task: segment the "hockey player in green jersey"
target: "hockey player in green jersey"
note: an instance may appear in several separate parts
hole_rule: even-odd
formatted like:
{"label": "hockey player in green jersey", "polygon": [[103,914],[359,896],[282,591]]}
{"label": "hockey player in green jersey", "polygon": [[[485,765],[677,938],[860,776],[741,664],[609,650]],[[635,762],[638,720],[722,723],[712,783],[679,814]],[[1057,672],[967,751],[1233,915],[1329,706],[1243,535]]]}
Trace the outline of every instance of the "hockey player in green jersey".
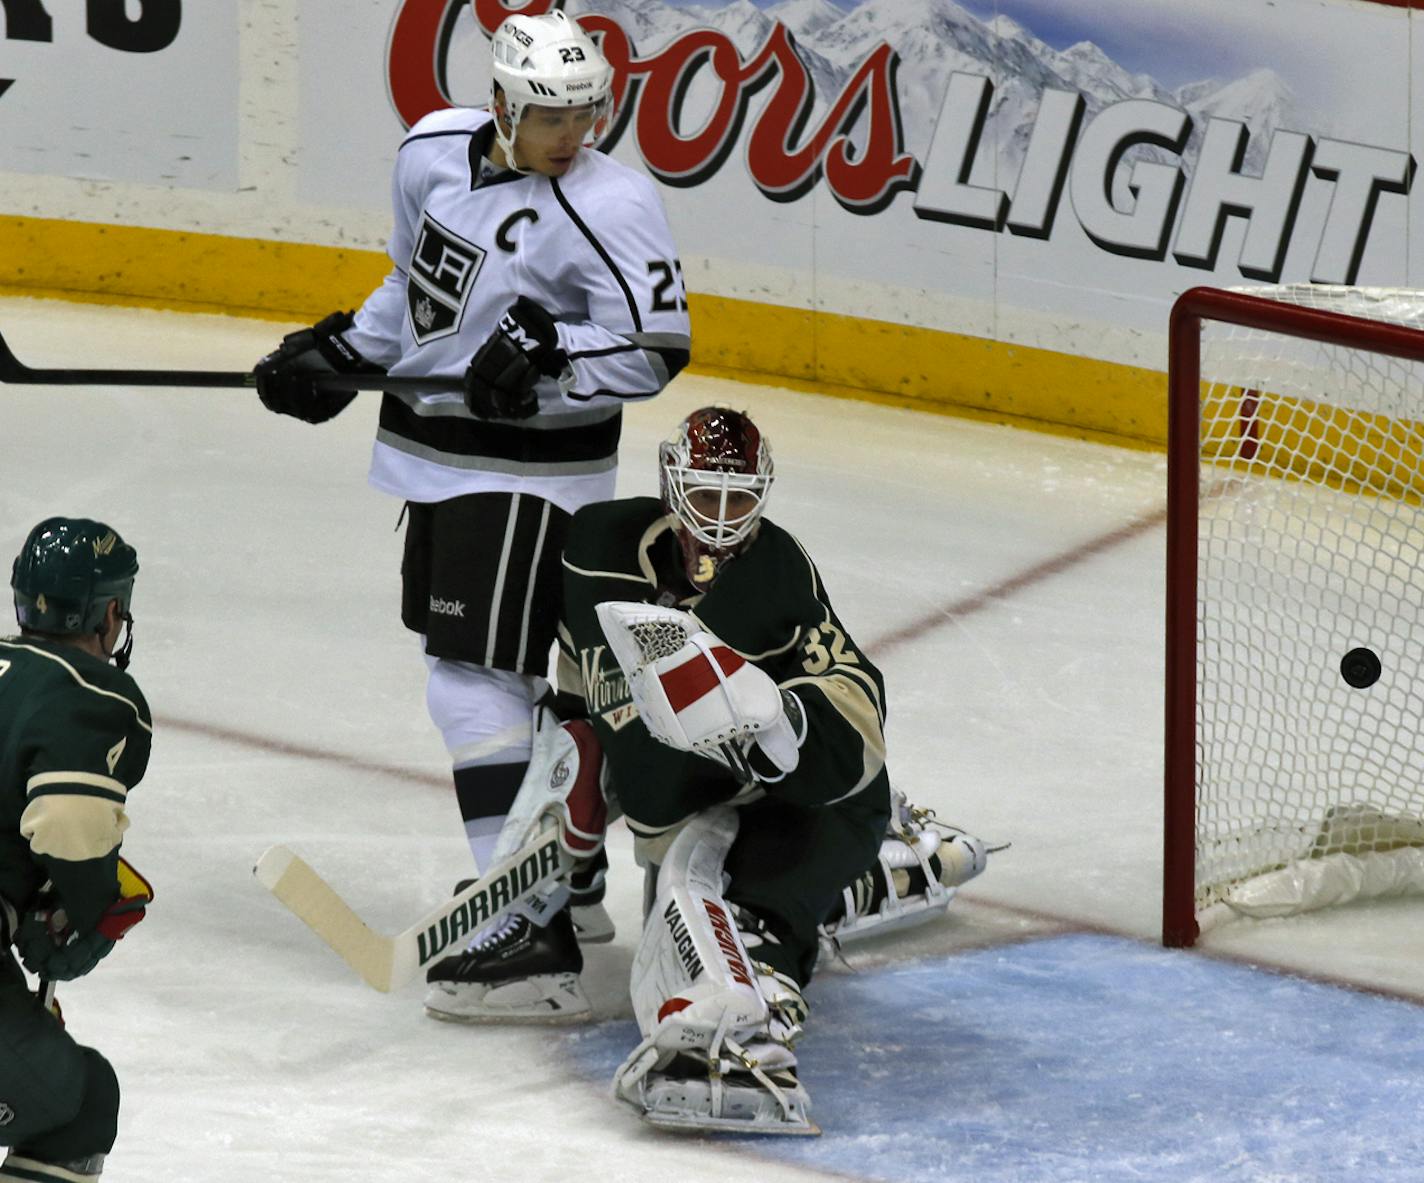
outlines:
{"label": "hockey player in green jersey", "polygon": [[[126,669],[132,648],[131,592],[138,567],[136,552],[104,523],[84,519],[50,518],[32,529],[13,565],[11,581],[20,635],[0,639],[0,1006],[0,1145],[9,1148],[0,1179],[55,1183],[98,1178],[116,1136],[119,1090],[114,1071],[101,1054],[76,1042],[66,1030],[52,1001],[51,984],[86,975],[143,914],[152,890],[119,855],[128,793],[144,774],[149,758],[152,729],[149,707]],[[32,991],[18,962],[39,980]]]}
{"label": "hockey player in green jersey", "polygon": [[[774,474],[770,448],[747,415],[716,406],[694,412],[661,449],[662,494],[585,506],[574,517],[564,555],[564,605],[558,683],[566,710],[587,715],[603,748],[612,796],[623,813],[648,876],[646,924],[632,974],[633,1003],[645,1040],[619,1072],[617,1094],[656,1124],[704,1129],[813,1133],[792,1047],[806,1013],[802,990],[812,973],[825,928],[931,911],[984,866],[983,844],[961,835],[946,841],[920,825],[911,834],[885,770],[883,677],[838,620],[814,563],[794,537],[762,515]],[[567,997],[576,988],[577,952],[553,925],[530,931],[517,982],[513,960],[466,973],[500,990]]]}

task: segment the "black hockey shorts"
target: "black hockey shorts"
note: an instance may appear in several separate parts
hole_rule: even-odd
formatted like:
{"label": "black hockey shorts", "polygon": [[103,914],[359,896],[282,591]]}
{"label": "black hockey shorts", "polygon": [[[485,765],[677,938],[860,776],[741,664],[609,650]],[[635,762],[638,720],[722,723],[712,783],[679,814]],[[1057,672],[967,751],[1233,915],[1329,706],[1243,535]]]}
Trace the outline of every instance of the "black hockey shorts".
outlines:
{"label": "black hockey shorts", "polygon": [[409,503],[402,566],[402,623],[425,636],[427,654],[518,673],[546,676],[561,605],[561,556],[571,516],[550,502],[528,494],[483,493],[467,495],[437,503]]}
{"label": "black hockey shorts", "polygon": [[13,1147],[18,1155],[54,1165],[108,1152],[116,1139],[120,1089],[112,1068],[100,1053],[78,1044],[31,992],[11,953],[0,951],[0,1146]]}

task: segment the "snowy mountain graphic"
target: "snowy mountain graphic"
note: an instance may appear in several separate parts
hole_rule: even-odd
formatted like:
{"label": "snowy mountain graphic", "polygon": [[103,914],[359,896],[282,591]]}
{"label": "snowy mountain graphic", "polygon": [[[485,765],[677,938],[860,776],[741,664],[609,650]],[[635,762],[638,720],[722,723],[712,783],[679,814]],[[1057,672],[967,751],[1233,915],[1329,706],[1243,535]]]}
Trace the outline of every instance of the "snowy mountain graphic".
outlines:
{"label": "snowy mountain graphic", "polygon": [[[1262,68],[1236,79],[1205,79],[1174,88],[1162,86],[1148,73],[1126,70],[1090,40],[1056,50],[1019,22],[1003,15],[983,20],[951,0],[868,0],[849,10],[827,0],[780,0],[760,9],[747,0],[678,7],[656,0],[577,0],[570,12],[598,12],[619,21],[643,56],[655,52],[676,36],[702,26],[722,31],[746,57],[760,47],[778,20],[790,30],[815,83],[819,114],[839,95],[858,65],[883,41],[901,56],[898,84],[906,150],[922,159],[929,145],[951,72],[959,71],[988,76],[996,84],[986,141],[998,142],[999,166],[1016,169],[1024,152],[1042,91],[1047,87],[1082,93],[1089,117],[1109,105],[1131,99],[1145,99],[1180,107],[1192,114],[1195,128],[1186,155],[1193,156],[1208,117],[1236,119],[1250,127],[1251,139],[1245,162],[1249,172],[1261,169],[1275,128],[1314,128],[1290,87],[1273,70]],[[1165,156],[1153,149],[1134,149],[1140,156]]]}

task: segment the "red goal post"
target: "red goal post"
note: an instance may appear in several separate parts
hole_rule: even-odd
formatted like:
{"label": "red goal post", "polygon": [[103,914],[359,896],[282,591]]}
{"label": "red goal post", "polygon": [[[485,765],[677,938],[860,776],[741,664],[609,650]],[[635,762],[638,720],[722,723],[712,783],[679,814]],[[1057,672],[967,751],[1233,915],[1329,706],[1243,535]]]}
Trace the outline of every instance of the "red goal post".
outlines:
{"label": "red goal post", "polygon": [[[1174,303],[1169,326],[1169,368],[1163,944],[1190,946],[1204,927],[1227,915],[1285,915],[1355,898],[1424,887],[1424,629],[1424,292],[1291,285],[1258,289],[1191,288]],[[1353,645],[1381,656],[1384,672],[1367,687],[1345,682],[1343,660]]]}

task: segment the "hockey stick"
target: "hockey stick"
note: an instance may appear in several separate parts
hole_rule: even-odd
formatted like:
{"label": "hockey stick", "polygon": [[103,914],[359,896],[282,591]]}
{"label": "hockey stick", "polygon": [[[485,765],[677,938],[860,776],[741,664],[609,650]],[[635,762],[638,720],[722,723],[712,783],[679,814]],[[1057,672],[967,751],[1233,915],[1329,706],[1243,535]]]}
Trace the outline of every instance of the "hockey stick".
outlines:
{"label": "hockey stick", "polygon": [[[18,359],[0,334],[0,383],[43,385],[100,385],[214,388],[255,388],[255,379],[251,371],[205,371],[141,369],[133,370],[54,368],[31,368]],[[390,376],[378,374],[332,374],[312,374],[313,385],[320,389],[369,390],[416,393],[440,393],[461,392],[464,388],[461,377]]]}
{"label": "hockey stick", "polygon": [[373,931],[307,863],[286,846],[273,846],[262,855],[253,869],[255,877],[374,988],[386,993],[403,987],[450,946],[508,912],[521,898],[549,884],[573,865],[573,858],[561,846],[559,825],[546,826],[535,839],[446,902],[394,937]]}

